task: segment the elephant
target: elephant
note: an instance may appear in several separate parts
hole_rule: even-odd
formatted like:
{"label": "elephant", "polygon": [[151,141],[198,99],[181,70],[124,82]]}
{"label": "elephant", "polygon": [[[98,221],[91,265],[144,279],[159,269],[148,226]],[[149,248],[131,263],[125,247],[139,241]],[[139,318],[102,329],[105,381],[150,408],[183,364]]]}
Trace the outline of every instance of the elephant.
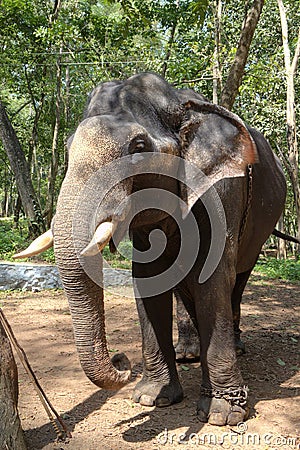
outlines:
{"label": "elephant", "polygon": [[69,159],[68,169],[60,191],[52,230],[53,237],[42,238],[38,249],[30,247],[33,254],[54,243],[56,262],[69,303],[80,362],[88,378],[102,389],[119,389],[129,381],[131,372],[125,355],[110,359],[105,335],[104,295],[101,281],[102,265],[101,251],[107,243],[113,252],[126,231],[133,242],[132,272],[135,296],[142,334],[143,374],[133,392],[133,400],[143,405],[162,407],[182,401],[183,391],[178,376],[172,339],[172,295],[176,291],[192,318],[200,338],[202,379],[199,383],[199,399],[197,410],[200,421],[216,425],[235,425],[248,417],[247,390],[238,366],[235,348],[235,330],[239,323],[239,301],[262,246],[272,232],[283,210],[286,196],[286,182],[280,163],[261,133],[245,124],[238,116],[217,105],[210,103],[206,98],[190,89],[176,89],[157,73],[145,72],[133,75],[127,79],[105,82],[94,89],[89,98],[82,120],[68,143]]}

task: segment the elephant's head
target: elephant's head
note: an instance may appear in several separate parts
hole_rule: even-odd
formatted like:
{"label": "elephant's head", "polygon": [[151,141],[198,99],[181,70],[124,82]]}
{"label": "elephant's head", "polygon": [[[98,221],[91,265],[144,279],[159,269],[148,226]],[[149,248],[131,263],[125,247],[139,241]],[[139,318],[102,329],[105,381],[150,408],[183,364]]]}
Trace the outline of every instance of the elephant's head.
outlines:
{"label": "elephant's head", "polygon": [[[117,389],[127,382],[130,376],[130,370],[119,371],[111,362],[107,348],[104,319],[103,288],[84,269],[86,258],[90,258],[89,267],[97,266],[95,270],[101,272],[101,258],[95,254],[95,248],[102,249],[110,240],[113,233],[122,228],[122,224],[131,207],[129,200],[133,193],[151,187],[163,189],[182,198],[190,209],[199,196],[212,184],[225,177],[243,176],[246,165],[254,162],[256,158],[255,145],[243,123],[234,115],[205,101],[202,97],[190,91],[175,90],[164,80],[155,74],[145,73],[134,76],[123,82],[104,83],[93,91],[85,112],[85,117],[78,127],[69,144],[69,167],[59,195],[53,229],[56,261],[69,302],[73,321],[76,343],[81,363],[86,374],[96,385],[109,389]],[[195,192],[184,188],[184,183],[178,183],[176,174],[179,169],[177,162],[181,158],[197,166],[206,177],[205,185]],[[137,169],[144,154],[164,154],[164,176],[154,174],[155,170],[143,170],[143,174]],[[152,222],[158,222],[167,215],[164,211],[152,209],[141,213],[132,222],[133,227]]]}

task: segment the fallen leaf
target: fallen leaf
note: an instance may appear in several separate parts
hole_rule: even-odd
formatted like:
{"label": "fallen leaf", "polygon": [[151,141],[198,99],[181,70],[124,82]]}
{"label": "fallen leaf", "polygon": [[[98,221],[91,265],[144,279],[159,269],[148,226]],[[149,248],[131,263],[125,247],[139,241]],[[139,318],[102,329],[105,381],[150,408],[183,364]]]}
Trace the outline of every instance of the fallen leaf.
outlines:
{"label": "fallen leaf", "polygon": [[181,365],[181,369],[185,371],[189,371],[191,369],[187,366],[183,365]]}
{"label": "fallen leaf", "polygon": [[283,367],[284,366],[287,364],[280,358],[278,358],[277,361],[278,364]]}

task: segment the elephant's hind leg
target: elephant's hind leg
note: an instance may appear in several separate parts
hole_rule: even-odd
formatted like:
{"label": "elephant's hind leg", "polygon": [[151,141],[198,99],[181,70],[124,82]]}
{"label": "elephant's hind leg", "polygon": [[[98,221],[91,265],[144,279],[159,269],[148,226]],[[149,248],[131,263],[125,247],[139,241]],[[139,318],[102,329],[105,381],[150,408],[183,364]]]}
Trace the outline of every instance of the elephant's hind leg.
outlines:
{"label": "elephant's hind leg", "polygon": [[252,270],[238,274],[237,274],[236,278],[236,282],[232,293],[231,300],[233,319],[233,323],[234,333],[236,352],[238,356],[244,354],[246,351],[244,342],[241,340],[240,336],[241,332],[240,327],[240,308],[243,292],[244,290]]}
{"label": "elephant's hind leg", "polygon": [[176,304],[177,321],[178,335],[178,341],[175,347],[176,359],[179,362],[195,362],[200,360],[200,347],[199,336],[198,331],[191,318],[190,314],[187,310],[187,302],[191,303],[192,301],[179,290],[175,290]]}

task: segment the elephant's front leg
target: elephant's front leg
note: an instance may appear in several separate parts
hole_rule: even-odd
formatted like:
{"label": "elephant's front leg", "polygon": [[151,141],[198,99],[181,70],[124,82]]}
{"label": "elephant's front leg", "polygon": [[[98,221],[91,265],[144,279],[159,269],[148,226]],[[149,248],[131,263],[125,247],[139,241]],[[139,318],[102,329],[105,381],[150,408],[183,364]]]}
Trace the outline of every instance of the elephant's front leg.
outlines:
{"label": "elephant's front leg", "polygon": [[[166,288],[166,282],[171,281],[164,277],[172,263],[172,256],[174,249],[178,245],[175,232],[172,241],[168,235],[168,242],[164,252],[157,258],[149,257],[149,236],[151,229],[133,233],[133,273],[135,293],[142,334],[143,370],[143,378],[136,386],[133,397],[134,401],[149,406],[166,406],[183,400],[183,392],[178,377],[175,360],[175,354],[172,337],[172,286]],[[158,254],[160,249],[164,248],[165,241],[161,238],[161,233],[151,233],[151,251]]]}
{"label": "elephant's front leg", "polygon": [[140,321],[142,333],[143,373],[143,377],[134,390],[133,399],[143,405],[150,406],[154,405],[159,406],[167,406],[180,401],[183,399],[183,392],[179,381],[175,363],[175,354],[172,339],[172,293],[168,292],[148,299],[141,299],[137,298],[137,305]]}
{"label": "elephant's front leg", "polygon": [[209,280],[197,289],[197,301],[196,306],[200,337],[202,376],[201,396],[198,406],[198,412],[200,420],[212,424],[221,426],[226,424],[235,425],[247,418],[248,410],[246,405],[247,393],[237,362],[237,357],[235,347],[231,301],[231,295],[235,280],[235,274],[232,269],[232,265],[223,260],[216,271]]}

